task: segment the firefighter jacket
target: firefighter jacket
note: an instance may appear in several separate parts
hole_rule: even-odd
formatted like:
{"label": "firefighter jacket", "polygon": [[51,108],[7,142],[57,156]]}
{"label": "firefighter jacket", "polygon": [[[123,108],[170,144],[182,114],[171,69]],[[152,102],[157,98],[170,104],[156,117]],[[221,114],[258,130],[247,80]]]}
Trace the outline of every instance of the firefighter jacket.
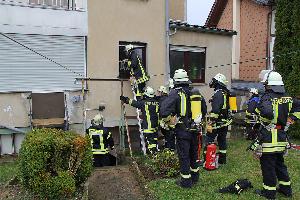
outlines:
{"label": "firefighter jacket", "polygon": [[259,118],[262,125],[260,133],[260,142],[262,146],[262,153],[273,153],[286,151],[285,150],[288,143],[285,128],[288,124],[288,120],[289,116],[292,120],[300,120],[300,103],[298,99],[294,99],[286,94],[284,93],[276,93],[271,90],[267,90],[261,98],[260,102],[256,110],[259,114]]}
{"label": "firefighter jacket", "polygon": [[169,96],[167,95],[161,95],[163,96],[158,96],[156,97],[159,102],[159,105],[161,105],[164,100]]}
{"label": "firefighter jacket", "polygon": [[[189,130],[187,131],[180,131],[179,133],[183,135],[177,135],[178,138],[190,138],[189,131],[191,127],[192,119],[192,115],[190,99],[192,95],[191,90],[188,85],[184,85],[180,87],[177,87],[171,90],[169,96],[163,101],[161,105],[160,112],[161,118],[167,118],[171,116],[175,116],[179,119],[175,127],[175,129],[180,129]],[[205,99],[201,96],[201,105],[202,113],[203,117],[205,115],[207,111]]]}
{"label": "firefighter jacket", "polygon": [[109,152],[108,146],[109,147],[113,149],[114,147],[114,143],[111,132],[106,128],[102,126],[91,126],[86,130],[86,134],[88,134],[91,140],[91,142],[92,150],[93,154],[103,154],[101,155],[108,154]]}
{"label": "firefighter jacket", "polygon": [[136,108],[141,109],[142,113],[143,120],[142,123],[142,128],[144,133],[153,133],[157,131],[158,130],[159,122],[159,102],[154,98],[148,98],[138,101],[130,99],[128,104]]}
{"label": "firefighter jacket", "polygon": [[211,116],[213,124],[213,129],[216,129],[230,125],[231,121],[232,122],[230,114],[229,97],[229,92],[227,88],[217,85],[215,88],[215,92],[211,100],[211,108],[212,106]]}
{"label": "firefighter jacket", "polygon": [[136,81],[136,84],[138,84],[146,82],[149,80],[149,75],[148,77],[146,70],[145,72],[145,68],[142,65],[142,63],[140,58],[135,50],[131,50],[130,54],[129,55],[128,67],[130,68],[130,75],[135,77]]}
{"label": "firefighter jacket", "polygon": [[248,123],[257,123],[257,119],[256,119],[257,114],[255,110],[256,109],[258,104],[260,100],[260,97],[258,95],[254,95],[248,100],[247,104],[246,115],[246,120],[244,120]]}

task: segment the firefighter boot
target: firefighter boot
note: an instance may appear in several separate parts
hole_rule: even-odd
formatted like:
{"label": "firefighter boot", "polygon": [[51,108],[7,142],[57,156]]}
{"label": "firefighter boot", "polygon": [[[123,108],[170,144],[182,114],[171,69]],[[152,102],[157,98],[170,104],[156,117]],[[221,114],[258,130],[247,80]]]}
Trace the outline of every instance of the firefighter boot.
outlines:
{"label": "firefighter boot", "polygon": [[226,164],[226,153],[219,153],[218,156],[219,154],[218,163],[221,164]]}
{"label": "firefighter boot", "polygon": [[177,179],[176,181],[176,185],[180,186],[178,187],[187,188],[191,188],[192,186],[192,179],[191,178],[185,179],[187,178],[180,178],[182,179]]}
{"label": "firefighter boot", "polygon": [[274,200],[276,199],[275,195],[276,197],[276,190],[275,192],[273,191],[269,191],[264,189],[262,190],[255,190],[255,193],[259,195],[260,196],[264,197],[269,200]]}
{"label": "firefighter boot", "polygon": [[280,185],[280,186],[277,190],[277,192],[282,194],[286,197],[291,198],[292,196],[292,190],[291,186],[286,186]]}
{"label": "firefighter boot", "polygon": [[195,172],[191,171],[191,175],[192,183],[193,185],[197,183],[199,180],[199,172]]}

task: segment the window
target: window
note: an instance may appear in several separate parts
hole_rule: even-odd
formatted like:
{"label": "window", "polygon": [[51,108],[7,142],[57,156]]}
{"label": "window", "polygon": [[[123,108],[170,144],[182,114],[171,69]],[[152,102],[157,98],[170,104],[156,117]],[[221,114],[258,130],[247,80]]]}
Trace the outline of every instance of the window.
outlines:
{"label": "window", "polygon": [[140,58],[142,62],[142,64],[146,71],[146,45],[145,43],[131,42],[133,43],[127,42],[119,42],[119,78],[125,79],[129,79],[130,77],[130,70],[127,64],[127,62],[123,62],[127,59],[125,53],[125,46],[129,44],[131,44],[134,46],[135,50]]}
{"label": "window", "polygon": [[69,7],[69,2],[73,2],[75,0],[71,1],[73,0],[29,0],[29,4],[34,5],[47,6],[51,7],[66,8],[68,9]]}
{"label": "window", "polygon": [[190,80],[194,83],[204,83],[205,81],[205,69],[206,49],[204,48],[193,47],[179,46],[170,46],[170,67],[171,77],[173,77],[174,73],[176,70],[181,68],[185,69],[188,73]]}

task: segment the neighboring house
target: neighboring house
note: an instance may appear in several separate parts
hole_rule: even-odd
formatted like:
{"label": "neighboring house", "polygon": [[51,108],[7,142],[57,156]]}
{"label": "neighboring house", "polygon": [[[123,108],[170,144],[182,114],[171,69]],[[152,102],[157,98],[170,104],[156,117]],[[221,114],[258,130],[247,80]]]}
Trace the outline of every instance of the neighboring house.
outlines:
{"label": "neighboring house", "polygon": [[24,135],[23,135],[12,129],[16,127],[21,131],[25,131],[33,127],[41,127],[41,126],[52,127],[69,128],[77,130],[83,126],[76,126],[83,123],[82,111],[83,105],[80,97],[81,91],[81,85],[74,84],[75,78],[85,76],[86,68],[86,49],[87,23],[86,0],[15,0],[2,0],[0,3],[0,148],[0,154],[13,153],[17,153]]}
{"label": "neighboring house", "polygon": [[[125,45],[130,43],[139,48],[139,54],[145,67],[151,78],[148,84],[156,90],[159,86],[167,83],[170,76],[172,77],[175,70],[179,68],[185,68],[188,72],[193,82],[193,86],[200,88],[207,101],[212,96],[213,90],[208,87],[208,84],[214,75],[220,72],[224,73],[230,81],[231,79],[231,66],[218,66],[224,63],[232,63],[232,37],[236,32],[224,29],[209,28],[201,26],[192,25],[185,23],[186,19],[186,0],[159,0],[155,1],[137,0],[88,0],[88,25],[89,31],[88,38],[87,77],[94,79],[86,82],[88,91],[86,105],[87,110],[93,110],[87,112],[87,121],[86,128],[89,124],[90,120],[98,111],[94,110],[100,105],[105,105],[106,109],[102,112],[106,118],[105,125],[110,127],[114,127],[114,136],[118,144],[118,126],[120,125],[121,107],[119,97],[122,93],[126,96],[132,97],[131,87],[129,81],[125,81],[122,88],[120,81],[114,80],[119,77],[128,78],[129,75],[123,62]],[[136,114],[133,108],[126,106],[127,119],[130,125],[137,125]],[[134,131],[129,134],[138,137],[139,133]]]}

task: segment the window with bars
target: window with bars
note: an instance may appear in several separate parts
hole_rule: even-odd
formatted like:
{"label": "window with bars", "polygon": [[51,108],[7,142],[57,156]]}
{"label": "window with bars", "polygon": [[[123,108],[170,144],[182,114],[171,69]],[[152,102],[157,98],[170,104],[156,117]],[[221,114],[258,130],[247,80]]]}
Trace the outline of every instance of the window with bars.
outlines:
{"label": "window with bars", "polygon": [[29,0],[29,4],[33,5],[46,6],[52,7],[63,8],[69,9],[69,5],[73,3],[74,0]]}
{"label": "window with bars", "polygon": [[185,69],[188,73],[190,80],[194,83],[204,83],[205,81],[205,66],[206,54],[206,50],[205,48],[195,47],[179,46],[175,46],[171,45],[170,48],[170,67],[171,77],[173,77],[174,73],[177,69]]}

